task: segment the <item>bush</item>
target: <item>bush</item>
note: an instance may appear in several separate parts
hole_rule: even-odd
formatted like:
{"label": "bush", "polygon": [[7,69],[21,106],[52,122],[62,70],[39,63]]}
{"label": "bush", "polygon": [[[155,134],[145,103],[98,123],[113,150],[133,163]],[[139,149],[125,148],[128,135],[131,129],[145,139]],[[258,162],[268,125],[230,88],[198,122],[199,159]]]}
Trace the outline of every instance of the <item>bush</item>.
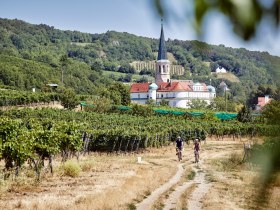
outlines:
{"label": "bush", "polygon": [[65,108],[71,110],[75,108],[79,103],[78,99],[76,95],[76,94],[73,89],[67,88],[69,89],[64,89],[62,93],[61,92],[60,97],[61,105]]}
{"label": "bush", "polygon": [[63,173],[64,176],[77,177],[81,171],[81,169],[78,163],[70,160],[71,161],[66,161],[62,167]]}
{"label": "bush", "polygon": [[131,114],[137,116],[152,116],[154,113],[153,109],[149,106],[145,106],[137,104],[136,104],[132,106]]}

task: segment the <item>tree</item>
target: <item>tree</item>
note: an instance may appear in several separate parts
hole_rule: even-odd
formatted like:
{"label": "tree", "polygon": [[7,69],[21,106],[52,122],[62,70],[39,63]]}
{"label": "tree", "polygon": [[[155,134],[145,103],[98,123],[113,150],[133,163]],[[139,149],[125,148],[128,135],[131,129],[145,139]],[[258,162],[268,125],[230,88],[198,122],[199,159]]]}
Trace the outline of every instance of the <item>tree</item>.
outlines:
{"label": "tree", "polygon": [[119,82],[116,82],[112,84],[107,88],[102,88],[104,89],[100,90],[99,95],[100,97],[110,99],[114,105],[122,105],[126,106],[130,104],[130,96],[129,87]]}
{"label": "tree", "polygon": [[121,105],[122,105],[126,106],[130,104],[130,97],[129,86],[127,86],[121,83],[117,82],[113,83],[109,88],[109,91],[115,92],[119,93],[119,94],[121,98],[121,103],[120,101]]}
{"label": "tree", "polygon": [[143,69],[139,72],[139,75],[149,75],[154,77],[155,75],[155,71],[151,69],[145,69],[147,68]]}
{"label": "tree", "polygon": [[237,120],[244,123],[249,122],[253,121],[252,120],[252,116],[251,109],[245,105],[244,105],[240,111],[239,111],[237,116]]}
{"label": "tree", "polygon": [[101,99],[102,98],[110,100],[110,103],[116,105],[120,105],[121,103],[121,97],[119,92],[111,89],[110,91],[110,88],[103,88],[99,91],[99,95]]}
{"label": "tree", "polygon": [[77,98],[76,94],[73,89],[69,88],[65,89],[64,89],[60,95],[60,98],[61,104],[64,108],[72,110],[73,109],[79,104],[78,98]]}
{"label": "tree", "polygon": [[100,98],[93,101],[93,107],[91,107],[89,106],[84,109],[87,111],[94,111],[100,113],[104,113],[108,112],[111,109],[112,105],[112,101],[110,99],[103,97]]}
{"label": "tree", "polygon": [[135,74],[135,72],[136,72],[134,67],[128,64],[125,64],[121,66],[120,67],[118,70],[118,72],[127,73]]}
{"label": "tree", "polygon": [[98,59],[97,59],[92,63],[91,68],[91,69],[97,72],[102,72],[100,71],[104,69],[104,68],[102,60]]}
{"label": "tree", "polygon": [[213,101],[212,101],[209,107],[210,108],[217,111],[225,111],[226,109],[226,105],[227,105],[227,111],[234,112],[236,111],[236,103],[232,102],[233,101],[228,101],[227,104],[226,103],[226,102],[224,98],[225,97],[217,97],[213,99],[215,100]]}
{"label": "tree", "polygon": [[148,82],[148,81],[147,77],[144,77],[144,76],[135,81],[138,83],[144,83]]}
{"label": "tree", "polygon": [[274,97],[272,98],[279,101],[280,99],[280,88],[278,87],[275,91],[275,92],[272,97]]}
{"label": "tree", "polygon": [[208,105],[206,101],[198,99],[195,99],[193,100],[187,104],[191,107],[189,108],[196,109],[203,109],[207,108]]}
{"label": "tree", "polygon": [[265,106],[262,113],[263,115],[267,120],[268,124],[276,125],[280,125],[280,101],[274,100],[272,101],[266,105]]}

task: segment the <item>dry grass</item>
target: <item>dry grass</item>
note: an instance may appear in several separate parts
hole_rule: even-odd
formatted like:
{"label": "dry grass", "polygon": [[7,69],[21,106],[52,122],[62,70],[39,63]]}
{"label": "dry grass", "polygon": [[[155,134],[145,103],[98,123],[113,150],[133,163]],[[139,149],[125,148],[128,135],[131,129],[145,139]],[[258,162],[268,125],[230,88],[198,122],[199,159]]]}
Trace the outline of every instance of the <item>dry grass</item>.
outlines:
{"label": "dry grass", "polygon": [[94,154],[80,158],[79,165],[82,169],[78,177],[70,177],[61,175],[61,164],[58,159],[54,162],[55,168],[55,173],[53,177],[47,172],[41,182],[36,185],[31,171],[27,172],[28,176],[24,173],[21,173],[22,180],[18,179],[17,182],[14,180],[0,182],[0,193],[1,191],[0,209],[14,209],[18,208],[23,209],[92,209],[127,209],[129,205],[131,207],[141,200],[155,189],[159,186],[167,181],[176,172],[177,166],[174,162],[175,158],[173,153],[173,148],[164,148],[160,149],[151,149],[145,153],[139,154],[142,156],[143,164],[137,163],[135,155],[113,155],[109,156],[102,154]]}
{"label": "dry grass", "polygon": [[239,78],[234,75],[233,73],[227,72],[228,73],[224,73],[216,74],[218,79],[226,79],[232,82],[236,82],[238,83],[240,82]]}
{"label": "dry grass", "polygon": [[242,144],[240,144],[239,149],[234,152],[230,152],[218,158],[213,159],[206,161],[208,167],[208,171],[206,175],[206,180],[214,183],[207,194],[203,203],[203,208],[208,210],[217,209],[221,209],[226,207],[226,209],[254,209],[258,206],[255,201],[255,193],[258,189],[258,185],[256,183],[258,173],[247,168],[242,162]]}
{"label": "dry grass", "polygon": [[[53,176],[47,170],[42,174],[44,179],[39,183],[34,182],[34,173],[26,167],[21,172],[19,178],[12,177],[4,182],[2,177],[0,180],[0,209],[52,209],[56,210],[81,209],[135,209],[136,204],[142,201],[145,197],[176,174],[177,166],[176,158],[173,146],[156,149],[150,149],[142,154],[116,155],[92,154],[88,156],[81,157],[79,163],[81,170],[79,176],[75,177],[62,176],[58,173],[61,163],[59,159],[54,161],[55,173]],[[203,209],[253,209],[258,207],[255,201],[254,193],[258,191],[258,182],[257,184],[258,173],[251,169],[239,164],[239,156],[242,156],[243,142],[226,140],[227,141],[207,141],[207,144],[201,144],[201,157],[204,161],[204,171],[206,171],[206,181],[213,182],[212,186],[206,194],[203,203]],[[266,207],[268,209],[280,209],[279,205],[280,185],[280,176],[278,175],[276,181],[270,191],[271,195],[270,199]],[[188,175],[192,171],[190,166],[193,156],[192,147],[190,146],[185,148],[185,154],[184,158],[188,160],[185,164],[186,169],[181,181],[178,185],[188,181]],[[183,209],[196,185],[191,185],[182,195],[178,200],[178,205]],[[156,207],[160,209],[165,200],[176,186],[172,186],[174,187],[165,192],[158,201]],[[142,164],[137,163],[137,156],[141,156],[143,161]]]}

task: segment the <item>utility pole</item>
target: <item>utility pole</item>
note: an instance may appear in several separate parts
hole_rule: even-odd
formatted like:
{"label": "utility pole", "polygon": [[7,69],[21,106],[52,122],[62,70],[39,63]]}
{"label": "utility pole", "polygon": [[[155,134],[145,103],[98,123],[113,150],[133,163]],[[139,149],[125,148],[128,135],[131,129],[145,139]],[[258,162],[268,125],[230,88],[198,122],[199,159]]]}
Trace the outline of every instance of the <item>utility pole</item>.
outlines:
{"label": "utility pole", "polygon": [[227,112],[227,93],[226,95],[227,91],[227,86],[225,86],[225,107],[226,107],[225,111]]}
{"label": "utility pole", "polygon": [[63,86],[64,84],[64,74],[63,76],[64,72],[64,71],[67,66],[69,62],[68,57],[67,55],[63,55],[63,57],[62,55],[60,59],[61,69],[61,82]]}

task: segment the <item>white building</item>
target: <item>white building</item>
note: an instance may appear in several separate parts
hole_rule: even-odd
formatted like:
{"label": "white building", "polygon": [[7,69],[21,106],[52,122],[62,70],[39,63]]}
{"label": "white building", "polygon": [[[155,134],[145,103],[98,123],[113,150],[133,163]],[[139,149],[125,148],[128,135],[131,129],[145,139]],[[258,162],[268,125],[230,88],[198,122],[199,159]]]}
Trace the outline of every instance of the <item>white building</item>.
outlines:
{"label": "white building", "polygon": [[216,74],[221,73],[227,73],[227,70],[225,68],[221,67],[222,68],[218,67],[215,71],[215,73],[218,73]]}
{"label": "white building", "polygon": [[148,99],[152,99],[156,101],[156,103],[160,103],[163,99],[168,101],[169,106],[175,107],[188,108],[192,100],[197,99],[206,101],[209,104],[216,96],[216,92],[214,86],[208,86],[204,83],[195,83],[191,80],[170,80],[170,61],[168,60],[166,50],[164,38],[163,26],[161,26],[161,33],[158,54],[156,73],[155,80],[157,81],[154,83],[135,83],[131,85],[130,92],[131,101],[135,103],[144,104],[146,103]]}

